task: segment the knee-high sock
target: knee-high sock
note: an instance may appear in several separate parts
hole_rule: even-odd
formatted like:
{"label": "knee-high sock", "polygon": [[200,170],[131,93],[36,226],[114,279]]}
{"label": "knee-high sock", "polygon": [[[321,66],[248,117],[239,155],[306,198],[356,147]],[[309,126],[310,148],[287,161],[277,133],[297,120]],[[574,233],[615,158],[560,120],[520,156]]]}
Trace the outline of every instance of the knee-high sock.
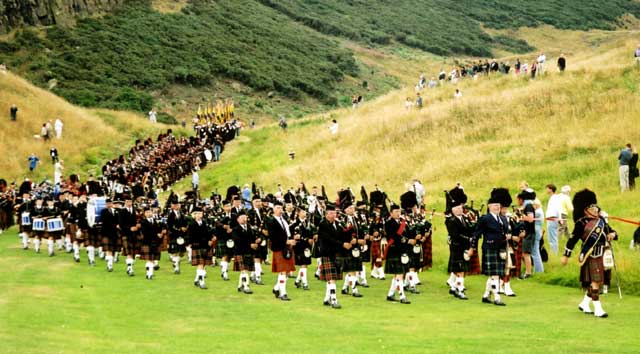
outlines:
{"label": "knee-high sock", "polygon": [[343,290],[347,290],[350,285],[351,280],[351,276],[348,274],[344,276],[344,281],[342,287]]}
{"label": "knee-high sock", "polygon": [[500,301],[501,297],[500,297],[498,289],[499,287],[499,280],[492,280],[491,285],[491,292],[492,292],[494,297],[494,301]]}
{"label": "knee-high sock", "polygon": [[260,280],[261,279],[262,271],[261,262],[255,262],[254,264],[255,270],[256,280]]}
{"label": "knee-high sock", "polygon": [[319,276],[320,275],[320,271],[321,259],[319,258],[317,258],[317,266],[315,274]]}
{"label": "knee-high sock", "polygon": [[[404,299],[406,297],[405,295],[404,288],[403,286],[399,286],[398,285],[397,290],[400,296],[400,299]],[[400,281],[396,281],[400,284],[402,284],[402,282]]]}
{"label": "knee-high sock", "polygon": [[459,292],[463,292],[464,288],[464,278],[462,277],[456,277],[456,287]]}
{"label": "knee-high sock", "polygon": [[301,282],[302,275],[303,269],[304,268],[300,268],[298,271],[295,282],[297,283]]}
{"label": "knee-high sock", "polygon": [[351,276],[351,280],[350,283],[351,289],[353,294],[357,294],[359,292],[357,286],[357,277],[355,276]]}
{"label": "knee-high sock", "polygon": [[361,284],[364,285],[368,284],[367,283],[367,273],[366,266],[364,263],[362,266],[362,269],[360,273]]}
{"label": "knee-high sock", "polygon": [[194,282],[202,280],[201,279],[202,274],[201,273],[201,269],[196,269],[196,275],[194,281]]}
{"label": "knee-high sock", "polygon": [[414,273],[415,272],[412,271],[408,272],[405,279],[405,283],[409,283],[407,284],[411,287],[414,287],[415,285],[415,280]]}
{"label": "knee-high sock", "polygon": [[188,260],[190,264],[192,260],[192,251],[191,247],[189,247],[187,248],[188,256]]}
{"label": "knee-high sock", "polygon": [[455,274],[453,273],[454,272],[450,273],[449,279],[447,281],[448,284],[453,287],[454,283],[455,285],[456,278]]}
{"label": "knee-high sock", "polygon": [[38,252],[40,250],[41,240],[38,238],[37,237],[34,241],[34,247],[36,252]]}
{"label": "knee-high sock", "polygon": [[337,302],[336,285],[337,284],[329,284],[329,289],[330,301],[335,302]]}
{"label": "knee-high sock", "polygon": [[326,289],[324,301],[326,302],[330,300],[331,284],[327,282],[326,285]]}
{"label": "knee-high sock", "polygon": [[54,241],[52,240],[47,240],[48,250],[49,254],[53,254],[54,252]]}
{"label": "knee-high sock", "polygon": [[70,236],[66,236],[64,242],[65,240],[65,247],[67,252],[70,252],[72,249],[72,245],[71,241]]}
{"label": "knee-high sock", "polygon": [[177,271],[178,270],[180,269],[180,265],[181,257],[179,256],[175,256],[174,259],[174,267]]}
{"label": "knee-high sock", "polygon": [[21,234],[22,238],[23,247],[25,248],[28,247],[29,242],[29,238],[27,233],[26,232]]}
{"label": "knee-high sock", "polygon": [[279,274],[278,277],[278,289],[280,292],[280,296],[286,295],[286,284],[287,278],[286,274]]}
{"label": "knee-high sock", "polygon": [[107,265],[108,268],[112,268],[113,266],[113,256],[109,255],[108,254],[105,258]]}
{"label": "knee-high sock", "polygon": [[94,246],[89,246],[86,248],[87,252],[88,258],[91,263],[94,263],[95,261],[95,250]]}
{"label": "knee-high sock", "polygon": [[241,282],[241,286],[244,288],[242,289],[247,289],[248,287],[248,276],[246,272],[241,272],[241,277],[240,275]]}
{"label": "knee-high sock", "polygon": [[57,247],[60,251],[63,247],[63,240],[60,238],[55,241],[55,242],[57,246]]}
{"label": "knee-high sock", "polygon": [[394,276],[391,281],[391,285],[388,293],[388,297],[393,297],[395,294],[397,286],[396,282],[396,278]]}
{"label": "knee-high sock", "polygon": [[74,242],[72,246],[72,247],[74,254],[74,258],[79,258],[80,256],[80,248],[78,243],[76,242]]}
{"label": "knee-high sock", "polygon": [[491,289],[492,279],[490,278],[488,278],[486,282],[485,288],[485,292],[483,293],[483,297],[486,298],[488,298],[490,294]]}
{"label": "knee-high sock", "polygon": [[302,268],[300,270],[302,283],[305,287],[306,286],[308,285],[307,272],[307,268]]}
{"label": "knee-high sock", "polygon": [[380,278],[385,278],[384,268],[383,267],[379,267],[378,270],[378,274]]}
{"label": "knee-high sock", "polygon": [[224,261],[221,261],[220,266],[221,264],[221,273],[223,274],[227,273],[228,267],[228,262]]}
{"label": "knee-high sock", "polygon": [[415,271],[413,273],[415,282],[415,286],[416,285],[421,282],[419,276],[419,272]]}

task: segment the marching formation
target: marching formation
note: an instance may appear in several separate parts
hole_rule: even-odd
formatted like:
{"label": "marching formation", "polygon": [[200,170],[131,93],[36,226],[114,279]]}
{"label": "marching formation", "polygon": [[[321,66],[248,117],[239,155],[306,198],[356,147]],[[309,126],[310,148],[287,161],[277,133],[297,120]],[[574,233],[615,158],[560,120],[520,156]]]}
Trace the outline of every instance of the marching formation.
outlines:
{"label": "marching formation", "polygon": [[[54,193],[36,189],[17,198],[14,210],[18,217],[23,248],[39,253],[44,241],[49,256],[54,256],[57,249],[72,253],[75,262],[80,262],[80,247],[85,246],[89,266],[96,266],[96,254],[106,262],[106,271],[113,272],[113,263],[125,257],[127,275],[133,278],[136,258],[145,261],[145,279],[153,280],[163,251],[167,250],[175,274],[181,274],[183,260],[187,260],[195,269],[194,286],[206,290],[207,266],[220,265],[220,277],[225,281],[230,280],[230,271],[237,272],[237,292],[252,295],[252,284],[263,285],[263,266],[269,265],[278,278],[272,289],[275,299],[290,301],[287,286],[288,278],[295,278],[294,287],[310,291],[309,276],[310,266],[316,261],[315,277],[326,283],[323,305],[339,309],[338,288],[341,282],[340,294],[359,298],[365,295],[361,288],[368,288],[367,278],[390,279],[387,301],[411,304],[406,293],[419,294],[420,272],[432,267],[432,218],[436,210],[426,211],[422,184],[416,180],[396,205],[378,186],[369,195],[362,186],[359,201],[350,188],[339,190],[332,201],[323,189],[313,187],[309,192],[303,182],[296,188],[265,194],[261,188],[229,187],[225,196],[214,193],[207,199],[200,199],[195,191],[187,193],[182,199],[172,192],[163,208],[155,199],[133,195],[128,187],[119,192],[108,187],[100,193],[93,193],[91,188],[61,191],[53,198]],[[447,202],[444,223],[448,232],[449,254],[447,286],[450,294],[461,300],[468,300],[464,276],[481,272],[488,277],[481,299],[483,303],[506,306],[502,296],[516,296],[509,280],[514,277],[525,279],[531,276],[531,257],[535,232],[533,225],[537,218],[533,206],[537,194],[527,187],[516,194],[518,207],[512,207],[512,196],[506,188],[494,188],[487,203],[487,213],[472,208],[462,187],[458,185],[445,193]],[[598,298],[603,286],[610,281],[612,256],[609,242],[618,237],[598,208],[594,192],[584,190],[576,194],[573,202],[575,227],[562,260],[564,264],[579,239],[583,242],[579,258],[581,269],[580,278],[586,291],[579,310],[600,317],[607,317]]]}

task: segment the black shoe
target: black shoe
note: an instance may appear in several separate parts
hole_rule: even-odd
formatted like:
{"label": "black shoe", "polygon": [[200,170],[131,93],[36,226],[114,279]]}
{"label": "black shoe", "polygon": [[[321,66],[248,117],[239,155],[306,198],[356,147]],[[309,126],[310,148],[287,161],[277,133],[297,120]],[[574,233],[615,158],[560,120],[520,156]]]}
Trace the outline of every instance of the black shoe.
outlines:
{"label": "black shoe", "polygon": [[518,296],[514,293],[510,294],[505,295],[508,297],[514,297]]}
{"label": "black shoe", "polygon": [[468,296],[467,298],[464,292],[458,292],[456,296],[458,298],[461,300],[468,300]]}
{"label": "black shoe", "polygon": [[155,265],[154,268],[155,271],[158,271],[160,269],[159,265]]}
{"label": "black shoe", "polygon": [[456,290],[452,289],[449,289],[449,294],[456,296],[457,296],[457,294]]}
{"label": "black shoe", "polygon": [[267,260],[265,260],[264,263],[266,265],[271,265],[271,263]]}
{"label": "black shoe", "polygon": [[250,288],[246,288],[241,291],[245,294],[253,294],[253,292]]}
{"label": "black shoe", "polygon": [[174,274],[179,275],[180,274],[180,270],[178,269],[174,269]]}
{"label": "black shoe", "polygon": [[107,267],[107,271],[109,272],[113,272],[113,268],[111,267]]}
{"label": "black shoe", "polygon": [[310,290],[309,286],[308,285],[304,285],[303,288],[303,290],[307,291]]}
{"label": "black shoe", "polygon": [[147,275],[146,278],[148,280],[152,280],[153,278],[153,276],[151,276]]}
{"label": "black shoe", "polygon": [[28,246],[23,246],[22,250],[23,249],[24,250],[28,250]]}
{"label": "black shoe", "polygon": [[405,304],[409,304],[411,303],[408,299],[404,298],[402,298],[401,300],[400,298],[400,303]]}
{"label": "black shoe", "polygon": [[263,280],[256,280],[255,283],[257,285],[263,285],[265,284],[261,281]]}
{"label": "black shoe", "polygon": [[202,284],[198,284],[198,287],[203,290],[204,290],[208,289],[204,283],[204,281]]}
{"label": "black shoe", "polygon": [[131,277],[135,276],[134,275],[134,274],[133,270],[129,270],[131,271],[127,271],[127,274]]}
{"label": "black shoe", "polygon": [[359,298],[363,297],[363,295],[357,292],[356,292],[351,295],[354,297]]}
{"label": "black shoe", "polygon": [[51,252],[50,254],[49,252],[49,257],[51,257],[55,256],[55,253]]}
{"label": "black shoe", "polygon": [[278,298],[282,301],[289,301],[292,299],[288,298],[287,294],[285,294],[283,295]]}
{"label": "black shoe", "polygon": [[383,277],[381,277],[377,279],[381,280],[385,280],[387,278]]}
{"label": "black shoe", "polygon": [[487,303],[489,304],[493,303],[488,297],[483,297],[482,299],[482,303]]}
{"label": "black shoe", "polygon": [[498,301],[494,301],[494,304],[497,306],[506,306],[506,304],[500,300],[496,300]]}
{"label": "black shoe", "polygon": [[238,287],[237,290],[238,292],[242,292],[242,287]]}
{"label": "black shoe", "polygon": [[342,289],[341,292],[342,294],[346,295],[350,294],[349,293],[348,289]]}
{"label": "black shoe", "polygon": [[314,273],[314,277],[319,280],[320,278],[320,276],[316,273]]}
{"label": "black shoe", "polygon": [[414,285],[413,287],[409,287],[409,291],[414,294],[420,294],[420,292]]}
{"label": "black shoe", "polygon": [[296,288],[301,288],[301,283],[298,281],[297,281],[293,284],[295,284]]}
{"label": "black shoe", "polygon": [[392,296],[387,296],[386,300],[392,302],[396,302],[399,300],[397,300]]}
{"label": "black shoe", "polygon": [[80,258],[74,258],[74,260],[77,264],[78,263],[80,262]]}
{"label": "black shoe", "polygon": [[330,306],[331,305],[329,301],[324,301],[323,304],[325,306]]}
{"label": "black shoe", "polygon": [[199,285],[199,281],[197,280],[195,281],[194,282],[194,286],[198,287]]}
{"label": "black shoe", "polygon": [[532,274],[525,274],[519,279],[523,280],[527,279],[532,278]]}
{"label": "black shoe", "polygon": [[366,284],[360,284],[361,287],[365,288],[369,288],[369,285],[365,283]]}
{"label": "black shoe", "polygon": [[280,296],[280,291],[276,289],[273,289],[272,292],[275,296],[275,298],[279,298]]}
{"label": "black shoe", "polygon": [[340,309],[341,307],[341,306],[337,301],[333,303],[332,302],[331,307],[334,309]]}

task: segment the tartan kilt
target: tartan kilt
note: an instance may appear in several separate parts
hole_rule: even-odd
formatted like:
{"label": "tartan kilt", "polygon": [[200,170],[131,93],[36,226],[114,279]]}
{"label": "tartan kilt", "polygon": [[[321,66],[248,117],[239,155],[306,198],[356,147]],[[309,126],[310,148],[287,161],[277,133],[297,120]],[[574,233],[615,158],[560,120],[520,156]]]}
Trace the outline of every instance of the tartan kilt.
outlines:
{"label": "tartan kilt", "polygon": [[429,269],[432,268],[433,264],[432,245],[432,236],[430,236],[424,241],[422,245],[423,255],[423,259],[421,264],[421,268]]}
{"label": "tartan kilt", "polygon": [[399,274],[403,274],[403,275],[409,271],[409,264],[402,264],[399,256],[395,257],[389,257],[387,258],[385,263],[384,272],[388,274],[392,274],[396,275]]}
{"label": "tartan kilt", "polygon": [[213,264],[212,263],[212,256],[213,256],[211,248],[193,248],[192,251],[192,263],[191,261],[192,266],[205,265],[205,266]]}
{"label": "tartan kilt", "polygon": [[506,260],[500,259],[500,250],[488,249],[482,249],[482,274],[490,276],[506,276]]}
{"label": "tartan kilt", "polygon": [[586,288],[590,287],[591,282],[604,283],[605,279],[605,274],[603,262],[603,257],[591,258],[593,257],[588,257],[587,261],[581,266],[580,273],[580,281],[585,289]]}
{"label": "tartan kilt", "polygon": [[68,234],[71,242],[77,241],[76,240],[76,232],[78,229],[77,225],[72,223],[67,223],[67,228],[65,231],[67,236]]}
{"label": "tartan kilt", "polygon": [[363,263],[370,263],[372,259],[372,243],[371,241],[367,241],[366,246],[367,244],[367,251],[363,252],[361,250],[361,254],[360,257]]}
{"label": "tartan kilt", "polygon": [[371,259],[375,262],[377,258],[382,258],[381,240],[377,240],[379,241],[372,241],[371,244],[370,248],[371,254]]}
{"label": "tartan kilt", "polygon": [[321,262],[319,267],[320,273],[320,281],[333,281],[342,280],[342,269],[340,269],[340,265],[335,258],[325,257],[321,257],[320,260]]}
{"label": "tartan kilt", "polygon": [[141,254],[141,243],[137,239],[136,235],[127,235],[121,237],[122,251],[122,256],[130,256],[135,257],[136,254]]}
{"label": "tartan kilt", "polygon": [[257,249],[254,252],[254,257],[257,258],[264,260],[266,260],[268,255],[268,247],[266,246],[261,246],[259,245]]}
{"label": "tartan kilt", "polygon": [[48,232],[48,231],[45,233],[45,237],[48,238],[52,238],[55,240],[61,239],[64,238],[63,231]]}
{"label": "tartan kilt", "polygon": [[30,225],[24,225],[20,224],[19,227],[19,232],[22,232],[31,233],[32,229],[32,226]]}
{"label": "tartan kilt", "polygon": [[119,237],[118,236],[112,237],[103,235],[101,238],[100,246],[102,246],[103,251],[106,252],[115,252],[119,251],[122,245],[122,243]]}
{"label": "tartan kilt", "polygon": [[68,235],[72,236],[71,235],[71,233],[75,231],[74,225],[75,226],[77,225],[70,223],[72,222],[65,222],[65,228],[64,232],[65,236]]}
{"label": "tartan kilt", "polygon": [[46,231],[36,231],[32,232],[32,237],[39,239],[46,239],[48,237],[45,232]]}
{"label": "tartan kilt", "polygon": [[275,273],[287,272],[291,272],[295,271],[295,256],[293,253],[289,260],[283,257],[283,251],[272,251],[272,272]]}
{"label": "tartan kilt", "polygon": [[463,272],[467,273],[470,269],[470,262],[464,259],[464,249],[454,245],[450,245],[450,254],[448,264],[448,273],[456,273]]}
{"label": "tartan kilt", "polygon": [[234,249],[232,248],[228,248],[226,245],[226,240],[222,241],[218,240],[215,251],[215,256],[218,257],[227,257],[230,259],[234,257]]}
{"label": "tartan kilt", "polygon": [[168,249],[168,253],[173,254],[182,254],[186,253],[186,244],[180,245],[179,246],[175,240],[173,240],[169,242]]}
{"label": "tartan kilt", "polygon": [[234,258],[233,271],[254,271],[254,259],[252,254],[245,254],[243,255],[236,255]]}
{"label": "tartan kilt", "polygon": [[470,259],[468,263],[469,265],[469,269],[466,274],[467,275],[477,275],[482,274],[480,264],[478,252],[474,252]]}
{"label": "tartan kilt", "polygon": [[[304,249],[307,247],[296,247],[294,250],[295,260],[295,264],[296,266],[309,265],[313,262],[311,262],[311,257],[307,258],[304,254]],[[308,246],[311,251],[312,246],[307,244]]]}
{"label": "tartan kilt", "polygon": [[154,244],[150,245],[148,244],[144,244],[141,246],[140,253],[140,258],[143,260],[149,261],[153,261],[160,260],[161,252],[161,244]]}
{"label": "tartan kilt", "polygon": [[357,272],[362,271],[362,261],[360,258],[356,258],[351,256],[347,256],[345,257],[336,257],[336,262],[343,273],[346,272]]}
{"label": "tartan kilt", "polygon": [[88,233],[87,231],[87,236],[85,239],[85,246],[92,246],[96,247],[100,246],[99,239],[100,241],[99,230],[94,228],[89,228]]}
{"label": "tartan kilt", "polygon": [[422,268],[421,255],[420,253],[417,254],[412,251],[414,250],[412,250],[408,253],[409,259],[409,265],[408,263],[409,268],[418,269]]}

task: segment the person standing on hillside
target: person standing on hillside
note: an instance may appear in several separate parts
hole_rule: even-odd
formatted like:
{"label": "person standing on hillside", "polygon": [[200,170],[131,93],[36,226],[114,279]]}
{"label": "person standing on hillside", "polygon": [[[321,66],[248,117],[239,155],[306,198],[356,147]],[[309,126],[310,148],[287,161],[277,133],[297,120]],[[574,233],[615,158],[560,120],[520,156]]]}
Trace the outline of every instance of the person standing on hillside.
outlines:
{"label": "person standing on hillside", "polygon": [[635,59],[636,65],[640,64],[640,44],[639,44],[634,53],[634,57]]}
{"label": "person standing on hillside", "polygon": [[422,109],[423,105],[423,99],[419,92],[418,94],[417,92],[416,96],[416,100],[415,105],[418,110]]}
{"label": "person standing on hillside", "polygon": [[334,137],[337,136],[339,130],[339,126],[337,120],[333,119],[332,122],[332,123],[329,128],[330,132]]}
{"label": "person standing on hillside", "polygon": [[39,159],[33,152],[28,159],[29,163],[29,168],[30,172],[33,172],[35,168],[36,168],[39,161]]}
{"label": "person standing on hillside", "polygon": [[569,237],[568,224],[568,216],[573,213],[574,207],[570,195],[571,187],[567,185],[561,187],[560,202],[560,216],[558,232],[558,237],[561,238],[564,236]]}
{"label": "person standing on hillside", "polygon": [[60,139],[62,135],[63,124],[60,118],[57,118],[54,124],[54,127],[57,139]]}
{"label": "person standing on hillside", "polygon": [[537,70],[539,75],[541,75],[543,74],[545,70],[546,56],[544,53],[542,53],[538,56],[537,61]]}
{"label": "person standing on hillside", "polygon": [[531,75],[531,79],[535,79],[538,67],[536,62],[535,60],[531,62],[530,71]]}
{"label": "person standing on hillside", "polygon": [[531,256],[533,262],[534,268],[534,273],[544,273],[544,267],[541,254],[541,245],[543,232],[544,218],[545,215],[543,210],[541,201],[537,198],[533,201],[533,205],[535,210],[535,238]]}
{"label": "person standing on hillside", "polygon": [[547,230],[549,237],[549,244],[551,249],[554,254],[558,254],[558,239],[559,219],[561,219],[561,200],[562,198],[560,194],[556,194],[557,187],[553,184],[548,184],[546,187],[546,191],[549,196],[546,214],[547,222]]}
{"label": "person standing on hillside", "polygon": [[55,164],[59,159],[59,155],[57,150],[53,145],[50,149],[50,156],[52,160],[52,163]]}
{"label": "person standing on hillside", "polygon": [[560,73],[564,72],[566,68],[566,59],[564,54],[565,53],[561,54],[557,61],[557,66]]}
{"label": "person standing on hillside", "polygon": [[631,144],[627,143],[624,148],[620,153],[618,157],[619,163],[619,177],[621,192],[625,192],[625,191],[629,190],[629,165],[631,161],[632,155],[631,148]]}
{"label": "person standing on hillside", "polygon": [[40,131],[40,137],[44,140],[42,141],[47,142],[50,137],[48,134],[48,129],[47,131],[46,123],[43,123],[43,124]]}
{"label": "person standing on hillside", "polygon": [[59,185],[62,181],[63,172],[64,168],[63,164],[63,160],[58,160],[54,165],[54,185]]}
{"label": "person standing on hillside", "polygon": [[10,108],[10,117],[11,121],[16,121],[17,119],[17,115],[18,109],[16,105],[17,104],[12,104]]}
{"label": "person standing on hillside", "polygon": [[517,58],[515,63],[514,66],[514,71],[516,76],[518,76],[520,74],[521,68],[521,63],[519,58]]}
{"label": "person standing on hillside", "polygon": [[152,110],[148,113],[149,119],[150,122],[155,123],[157,122],[157,112],[152,107]]}
{"label": "person standing on hillside", "polygon": [[629,165],[629,186],[630,190],[634,190],[635,188],[635,180],[640,174],[638,168],[638,153],[635,147],[636,146],[633,146],[631,151],[632,155]]}

